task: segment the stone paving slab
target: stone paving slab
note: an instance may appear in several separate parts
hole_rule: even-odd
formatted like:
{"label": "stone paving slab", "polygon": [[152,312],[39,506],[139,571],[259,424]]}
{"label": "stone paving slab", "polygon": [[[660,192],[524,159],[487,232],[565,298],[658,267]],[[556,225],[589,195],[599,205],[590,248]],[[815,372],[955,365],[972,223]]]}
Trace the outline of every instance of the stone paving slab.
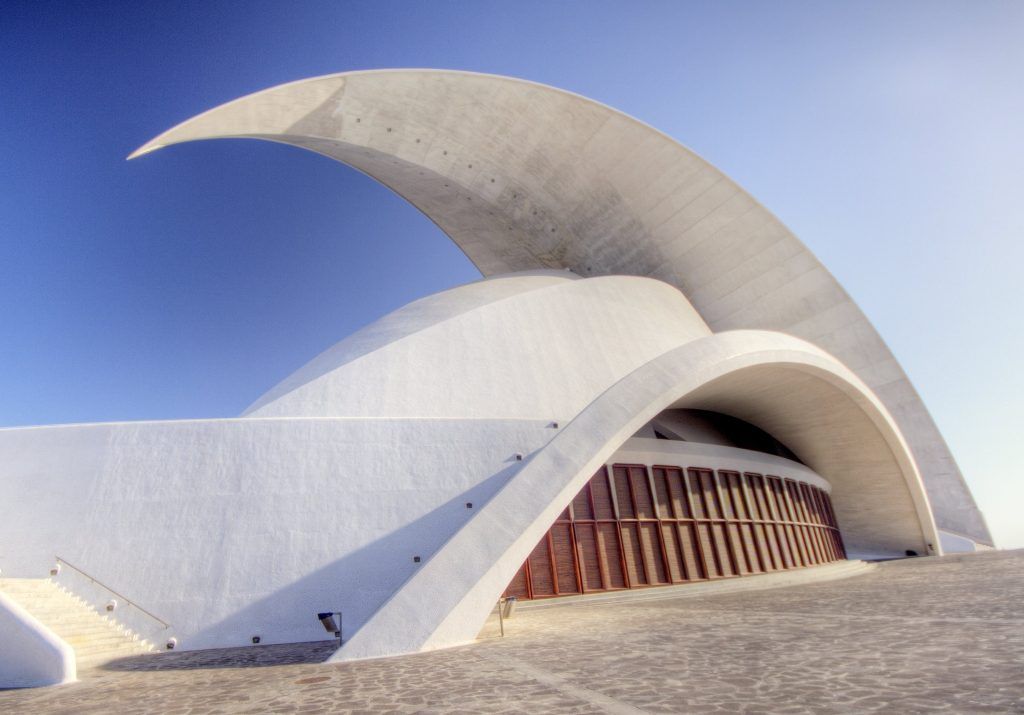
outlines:
{"label": "stone paving slab", "polygon": [[83,672],[77,685],[0,693],[0,713],[158,713],[186,715],[205,713],[622,713],[981,713],[1024,712],[1024,550],[888,562],[859,577],[778,589],[663,600],[592,604],[578,602],[561,607],[523,611],[506,624],[506,638],[498,638],[496,627],[474,646],[417,655],[345,664],[322,663],[332,650],[330,643],[256,647],[135,657]]}

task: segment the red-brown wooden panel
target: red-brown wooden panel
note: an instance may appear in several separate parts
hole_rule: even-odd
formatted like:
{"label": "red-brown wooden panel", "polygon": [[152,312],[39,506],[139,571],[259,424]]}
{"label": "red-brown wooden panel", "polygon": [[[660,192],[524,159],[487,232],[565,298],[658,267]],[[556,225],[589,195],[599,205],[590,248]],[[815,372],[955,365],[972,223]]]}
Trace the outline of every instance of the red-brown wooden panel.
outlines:
{"label": "red-brown wooden panel", "polygon": [[703,579],[707,577],[703,564],[703,560],[697,538],[696,525],[692,523],[679,523],[677,530],[679,537],[680,551],[686,571],[687,579],[692,580]]}
{"label": "red-brown wooden panel", "polygon": [[718,519],[722,517],[722,511],[717,488],[717,483],[713,473],[709,470],[699,470],[700,477],[704,499],[704,505],[709,517]]}
{"label": "red-brown wooden panel", "polygon": [[572,503],[573,520],[591,520],[594,518],[589,494],[590,490],[589,484],[584,486],[574,499]]}
{"label": "red-brown wooden panel", "polygon": [[701,555],[706,566],[706,570],[708,578],[720,578],[723,574],[722,567],[718,559],[718,554],[712,534],[710,524],[705,522],[698,522],[697,530]]}
{"label": "red-brown wooden panel", "polygon": [[804,527],[807,533],[811,547],[816,563],[824,563],[828,561],[824,552],[823,548],[818,539],[818,531],[816,527]]}
{"label": "red-brown wooden panel", "polygon": [[576,523],[573,528],[575,536],[581,583],[584,591],[599,591],[605,588],[603,582],[598,555],[597,542],[594,524],[584,524]]}
{"label": "red-brown wooden panel", "polygon": [[794,521],[805,523],[808,521],[808,516],[802,506],[798,489],[796,483],[792,480],[788,479],[784,481],[787,496],[789,500],[788,502]]}
{"label": "red-brown wooden panel", "polygon": [[655,515],[652,495],[649,481],[647,477],[646,468],[642,467],[630,467],[628,471],[635,503],[637,516],[642,519],[654,519]]}
{"label": "red-brown wooden panel", "polygon": [[608,483],[608,477],[606,469],[603,466],[590,481],[590,486],[594,504],[595,517],[598,519],[615,519],[615,515],[610,490]]}
{"label": "red-brown wooden panel", "polygon": [[628,580],[630,587],[648,585],[649,581],[643,563],[642,548],[636,522],[625,522],[620,524],[620,532],[624,558],[626,565]]}
{"label": "red-brown wooden panel", "polygon": [[694,518],[690,506],[682,470],[678,469],[667,469],[666,474],[672,502],[674,517],[680,519],[687,519]]}
{"label": "red-brown wooden panel", "polygon": [[762,563],[762,557],[757,548],[755,542],[753,526],[748,523],[741,523],[739,527],[745,554],[749,569],[754,573],[760,573],[766,570]]}
{"label": "red-brown wooden panel", "polygon": [[618,508],[618,519],[632,519],[637,518],[633,504],[629,479],[628,468],[616,465],[613,467],[614,487],[614,491]]}
{"label": "red-brown wooden panel", "polygon": [[791,552],[791,546],[784,525],[780,524],[774,524],[767,527],[769,534],[774,534],[777,546],[779,550],[782,560],[782,568],[787,569],[793,568],[797,566],[796,562]]}
{"label": "red-brown wooden panel", "polygon": [[777,519],[783,521],[791,521],[792,519],[787,507],[784,495],[784,491],[781,481],[778,477],[767,476],[768,488],[766,493],[770,505],[775,512]]}
{"label": "red-brown wooden panel", "polygon": [[737,514],[736,507],[731,489],[731,478],[734,473],[723,470],[719,470],[717,474],[720,491],[722,507],[722,514],[726,519],[733,520],[737,519]]}
{"label": "red-brown wooden panel", "polygon": [[648,575],[648,582],[652,585],[670,583],[666,571],[660,536],[660,530],[656,522],[644,522],[639,525],[644,560],[645,570]]}
{"label": "red-brown wooden panel", "polygon": [[773,516],[769,509],[766,499],[763,475],[757,474],[747,474],[748,484],[755,503],[756,514],[756,518],[767,521],[774,520]]}
{"label": "red-brown wooden panel", "polygon": [[816,565],[821,562],[815,547],[812,536],[811,536],[809,527],[799,525],[798,530],[803,539],[804,543],[806,547],[809,560],[812,565]]}
{"label": "red-brown wooden panel", "polygon": [[702,519],[707,517],[707,513],[704,506],[703,491],[701,484],[699,471],[691,468],[686,475],[686,487],[688,492],[690,504],[692,508],[694,517],[698,519]]}
{"label": "red-brown wooden panel", "polygon": [[783,568],[780,554],[778,549],[778,545],[775,541],[774,531],[771,526],[758,523],[753,526],[755,538],[763,558],[765,569],[771,571]]}
{"label": "red-brown wooden panel", "polygon": [[556,586],[558,594],[568,594],[579,593],[571,524],[556,523],[550,531],[557,581]]}
{"label": "red-brown wooden panel", "polygon": [[548,542],[549,538],[546,533],[529,557],[529,563],[532,591],[533,598],[555,595],[553,575]]}
{"label": "red-brown wooden panel", "polygon": [[718,557],[719,564],[724,576],[732,576],[737,575],[736,566],[729,548],[728,537],[723,523],[717,522],[712,522],[711,527],[711,532],[713,537],[715,550]]}
{"label": "red-brown wooden panel", "polygon": [[668,483],[668,477],[665,469],[660,467],[653,467],[651,472],[655,487],[655,494],[658,518],[663,519],[670,519],[675,518],[671,502],[670,491]]}
{"label": "red-brown wooden panel", "polygon": [[838,524],[836,518],[831,501],[830,496],[826,493],[822,492],[822,496],[824,505],[828,516],[829,525],[834,528],[838,528]]}
{"label": "red-brown wooden panel", "polygon": [[741,575],[826,563],[846,558],[829,495],[813,485],[769,475],[700,468],[655,467],[649,472],[642,465],[614,465],[611,475],[603,466],[567,507],[510,582],[505,594],[523,599]]}
{"label": "red-brown wooden panel", "polygon": [[838,550],[840,554],[843,559],[847,558],[847,555],[840,530],[837,529],[832,532],[836,541]]}
{"label": "red-brown wooden panel", "polygon": [[598,551],[604,573],[606,577],[605,589],[616,589],[627,588],[623,570],[623,557],[620,545],[618,529],[615,523],[599,523],[597,527]]}
{"label": "red-brown wooden panel", "polygon": [[821,528],[813,527],[811,530],[814,536],[815,540],[820,556],[822,564],[833,560],[827,548],[824,537],[824,534]]}
{"label": "red-brown wooden panel", "polygon": [[749,574],[751,570],[747,560],[740,532],[739,524],[731,522],[726,524],[726,532],[728,536],[730,548],[737,566],[738,574],[743,575]]}
{"label": "red-brown wooden panel", "polygon": [[518,599],[529,599],[530,597],[528,586],[527,571],[527,564],[525,561],[513,578],[505,592],[505,597],[514,597]]}
{"label": "red-brown wooden panel", "polygon": [[835,560],[823,528],[819,527],[814,527],[813,529],[816,541],[818,543],[822,556],[823,562],[830,562]]}
{"label": "red-brown wooden panel", "polygon": [[669,577],[672,582],[679,582],[687,580],[685,564],[683,562],[680,550],[678,532],[674,523],[662,521],[660,525],[660,530],[668,567]]}
{"label": "red-brown wooden panel", "polygon": [[808,564],[805,557],[805,553],[803,548],[799,542],[795,531],[795,527],[790,524],[785,524],[785,530],[786,538],[790,553],[796,567],[802,567]]}
{"label": "red-brown wooden panel", "polygon": [[739,519],[749,519],[753,517],[748,510],[742,482],[742,476],[738,473],[730,473],[729,478],[730,492],[733,499],[733,506]]}
{"label": "red-brown wooden panel", "polygon": [[808,516],[808,523],[817,524],[821,523],[815,503],[812,497],[809,485],[801,483],[798,486],[801,497],[801,499]]}

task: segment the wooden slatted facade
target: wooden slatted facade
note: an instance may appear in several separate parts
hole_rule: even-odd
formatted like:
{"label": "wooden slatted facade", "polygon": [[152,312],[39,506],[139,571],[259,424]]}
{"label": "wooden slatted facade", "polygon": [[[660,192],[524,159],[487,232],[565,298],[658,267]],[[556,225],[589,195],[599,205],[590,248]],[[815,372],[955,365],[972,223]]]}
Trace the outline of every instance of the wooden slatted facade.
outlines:
{"label": "wooden slatted facade", "polygon": [[844,559],[845,551],[828,494],[815,486],[776,476],[712,469],[618,464],[599,470],[540,541],[507,588],[506,595],[529,599],[674,584],[798,568]]}

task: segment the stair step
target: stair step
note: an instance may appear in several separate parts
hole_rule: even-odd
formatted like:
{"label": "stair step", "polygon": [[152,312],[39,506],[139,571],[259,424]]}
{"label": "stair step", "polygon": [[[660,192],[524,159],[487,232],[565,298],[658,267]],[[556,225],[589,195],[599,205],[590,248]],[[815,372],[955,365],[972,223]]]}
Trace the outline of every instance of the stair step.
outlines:
{"label": "stair step", "polygon": [[120,626],[109,614],[95,610],[92,606],[48,579],[0,579],[0,591],[22,606],[72,647],[79,667],[92,667],[114,659],[155,652],[153,645]]}

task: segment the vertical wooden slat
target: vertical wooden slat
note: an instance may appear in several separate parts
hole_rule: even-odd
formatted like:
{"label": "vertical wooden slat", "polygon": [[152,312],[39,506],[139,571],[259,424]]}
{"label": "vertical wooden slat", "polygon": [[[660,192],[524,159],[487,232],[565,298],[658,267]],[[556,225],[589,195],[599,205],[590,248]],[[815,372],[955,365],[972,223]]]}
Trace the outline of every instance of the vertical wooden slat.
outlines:
{"label": "vertical wooden slat", "polygon": [[577,550],[581,585],[585,592],[605,590],[597,549],[596,526],[592,523],[578,523],[573,525],[576,546]]}
{"label": "vertical wooden slat", "polygon": [[682,470],[678,469],[666,470],[666,474],[670,493],[673,511],[675,518],[682,519],[689,519],[693,517],[690,507]]}
{"label": "vertical wooden slat", "polygon": [[644,561],[645,570],[648,576],[648,583],[652,585],[669,583],[664,560],[664,553],[661,542],[660,533],[657,522],[653,521],[639,522],[639,529]]}
{"label": "vertical wooden slat", "polygon": [[605,584],[605,589],[621,589],[627,587],[623,569],[624,559],[617,525],[613,523],[603,522],[597,525],[598,553],[607,577]]}
{"label": "vertical wooden slat", "polygon": [[762,563],[762,559],[755,544],[754,532],[753,525],[749,523],[741,523],[739,526],[741,536],[749,569],[754,573],[760,573],[766,570]]}
{"label": "vertical wooden slat", "polygon": [[594,518],[590,495],[590,485],[586,484],[573,500],[572,505],[573,519],[577,521],[582,520],[591,520]]}
{"label": "vertical wooden slat", "polygon": [[711,526],[709,522],[699,522],[697,526],[697,532],[700,551],[706,566],[706,571],[708,578],[720,578],[723,574],[722,567],[719,561],[718,552],[711,531]]}
{"label": "vertical wooden slat", "polygon": [[561,594],[572,594],[579,593],[578,579],[574,549],[570,524],[558,522],[554,525],[549,533],[552,545],[552,551],[556,577],[556,593]]}
{"label": "vertical wooden slat", "polygon": [[621,540],[626,566],[626,571],[629,587],[636,587],[650,584],[643,563],[642,548],[636,522],[621,522],[620,527]]}
{"label": "vertical wooden slat", "polygon": [[738,574],[743,575],[749,574],[751,570],[747,560],[739,524],[734,522],[728,522],[725,526],[730,548],[736,565]]}
{"label": "vertical wooden slat", "polygon": [[687,470],[686,479],[686,488],[688,493],[689,501],[693,511],[694,518],[701,519],[707,518],[707,513],[704,506],[703,487],[701,483],[700,472],[692,468]]}
{"label": "vertical wooden slat", "polygon": [[528,563],[524,562],[513,578],[505,592],[505,597],[514,597],[520,599],[529,599],[529,594],[526,571]]}
{"label": "vertical wooden slat", "polygon": [[532,592],[533,597],[536,598],[555,595],[555,591],[548,537],[547,533],[537,545],[529,558]]}
{"label": "vertical wooden slat", "polygon": [[723,576],[735,576],[737,573],[736,565],[729,544],[729,539],[723,522],[716,521],[711,523],[711,532],[720,568]]}
{"label": "vertical wooden slat", "polygon": [[602,467],[598,472],[591,480],[590,485],[594,511],[596,519],[608,520],[615,519],[615,516],[612,499],[608,482],[608,474],[606,468]]}
{"label": "vertical wooden slat", "polygon": [[680,522],[678,528],[681,554],[685,565],[688,579],[695,580],[707,578],[707,573],[697,539],[696,524],[689,522]]}
{"label": "vertical wooden slat", "polygon": [[672,519],[676,518],[671,501],[667,472],[665,468],[659,467],[654,467],[651,471],[655,487],[655,495],[657,511],[657,517],[660,519]]}
{"label": "vertical wooden slat", "polygon": [[645,467],[638,467],[630,466],[628,470],[629,478],[636,511],[636,516],[641,519],[655,519],[654,504]]}
{"label": "vertical wooden slat", "polygon": [[628,470],[626,467],[615,465],[612,470],[613,474],[615,500],[618,510],[617,519],[634,519],[636,514],[633,503]]}
{"label": "vertical wooden slat", "polygon": [[686,567],[681,554],[678,531],[674,522],[662,521],[659,525],[669,573],[669,579],[673,582],[679,582],[689,580]]}

